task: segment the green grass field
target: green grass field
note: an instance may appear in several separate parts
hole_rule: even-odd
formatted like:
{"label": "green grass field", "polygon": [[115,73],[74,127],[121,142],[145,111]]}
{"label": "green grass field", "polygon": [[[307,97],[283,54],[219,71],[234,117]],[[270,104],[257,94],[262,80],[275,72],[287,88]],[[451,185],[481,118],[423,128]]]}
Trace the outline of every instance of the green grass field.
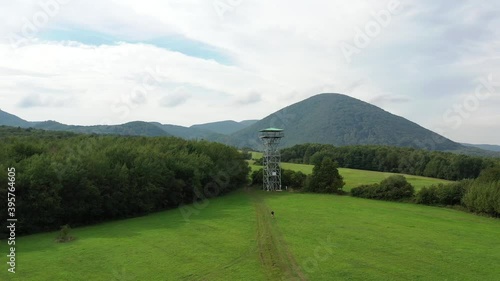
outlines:
{"label": "green grass field", "polygon": [[194,209],[199,213],[191,215],[186,222],[180,210],[176,209],[139,218],[118,221],[87,227],[73,229],[71,234],[78,239],[68,243],[54,243],[57,233],[50,233],[21,237],[17,241],[17,274],[8,274],[5,254],[7,254],[6,242],[2,241],[3,270],[0,274],[0,280],[32,280],[36,281],[51,280],[114,280],[119,281],[134,280],[264,280],[264,272],[259,262],[255,231],[256,217],[252,202],[242,191],[222,198],[211,199],[206,208]]}
{"label": "green grass field", "polygon": [[[339,172],[344,178],[346,184],[343,189],[345,191],[349,191],[353,188],[363,184],[369,184],[378,183],[382,180],[395,173],[387,173],[381,172],[360,170],[344,168],[339,168]],[[439,179],[403,174],[410,183],[418,190],[424,187],[440,183],[450,183],[450,181]],[[300,171],[306,174],[311,174],[314,166],[312,165],[289,163],[281,163],[282,168],[296,171]],[[253,172],[254,171],[262,168],[262,166],[258,166],[250,162],[250,166]]]}
{"label": "green grass field", "polygon": [[[153,215],[74,229],[72,233],[77,239],[72,242],[61,244],[54,242],[55,232],[17,238],[17,274],[8,274],[6,263],[0,275],[0,280],[263,280],[497,280],[500,275],[500,220],[488,218],[450,209],[362,199],[346,196],[254,191],[242,190],[198,206],[195,212],[186,221],[179,209],[157,213]],[[6,253],[6,243],[2,240],[2,252]],[[276,217],[271,219],[270,210],[276,211]]]}
{"label": "green grass field", "polygon": [[262,152],[251,152],[252,156],[252,159],[258,159],[262,158],[263,154]]}
{"label": "green grass field", "polygon": [[275,193],[267,195],[267,205],[277,212],[276,222],[301,267],[310,280],[499,280],[500,272],[500,220],[482,217],[454,210],[410,204],[387,202],[355,198],[347,196]]}

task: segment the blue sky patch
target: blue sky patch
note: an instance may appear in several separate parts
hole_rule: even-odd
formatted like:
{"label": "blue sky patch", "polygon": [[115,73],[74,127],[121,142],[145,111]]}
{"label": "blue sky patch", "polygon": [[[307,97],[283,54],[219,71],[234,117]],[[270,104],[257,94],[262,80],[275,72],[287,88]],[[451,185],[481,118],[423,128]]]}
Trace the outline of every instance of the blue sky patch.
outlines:
{"label": "blue sky patch", "polygon": [[75,41],[83,44],[99,46],[100,45],[113,45],[119,42],[134,43],[141,43],[153,45],[160,48],[166,49],[184,54],[188,56],[209,60],[213,60],[221,64],[228,65],[232,65],[232,61],[230,57],[221,50],[213,46],[178,35],[167,36],[145,40],[130,40],[126,38],[121,38],[97,32],[86,30],[76,30],[51,30],[39,33],[39,39],[51,41]]}

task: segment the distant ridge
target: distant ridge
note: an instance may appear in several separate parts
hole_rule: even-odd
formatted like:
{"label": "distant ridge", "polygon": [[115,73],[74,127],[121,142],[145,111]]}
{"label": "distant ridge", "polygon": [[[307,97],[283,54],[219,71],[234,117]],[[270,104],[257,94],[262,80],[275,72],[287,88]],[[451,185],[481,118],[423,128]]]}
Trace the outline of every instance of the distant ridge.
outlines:
{"label": "distant ridge", "polygon": [[31,123],[27,121],[9,113],[0,110],[0,125],[10,126],[14,127],[18,127],[27,128],[31,126]]}
{"label": "distant ridge", "polygon": [[39,122],[32,127],[39,129],[58,131],[66,131],[78,133],[95,134],[129,135],[150,136],[172,136],[157,126],[146,122],[138,121],[131,122],[119,125],[106,125],[84,126],[79,126],[67,125],[63,124],[53,121],[47,121],[43,122]]}
{"label": "distant ridge", "polygon": [[199,124],[191,126],[190,128],[194,128],[199,129],[211,131],[215,133],[221,134],[228,135],[245,128],[257,122],[259,120],[247,120],[239,122],[237,122],[232,120],[228,120],[226,121],[222,121],[203,124]]}
{"label": "distant ridge", "polygon": [[260,150],[261,145],[257,135],[259,130],[270,127],[277,127],[285,130],[285,136],[282,147],[305,143],[313,143],[332,144],[337,146],[352,145],[379,145],[409,147],[432,150],[445,151],[480,156],[500,157],[500,146],[490,145],[464,145],[454,142],[402,117],[390,113],[378,107],[363,101],[341,94],[324,93],[314,96],[286,107],[272,114],[261,120],[247,120],[239,122],[229,120],[195,125],[188,127],[152,122],[135,121],[119,125],[75,126],[62,124],[55,121],[29,122],[9,113],[0,110],[0,125],[26,128],[30,127],[44,130],[65,131],[77,133],[152,136],[172,136],[188,139],[202,139],[224,143],[239,147],[248,147]]}
{"label": "distant ridge", "polygon": [[491,151],[500,152],[500,145],[481,144],[472,144],[462,143],[462,145],[470,147],[473,147],[485,150],[487,150]]}

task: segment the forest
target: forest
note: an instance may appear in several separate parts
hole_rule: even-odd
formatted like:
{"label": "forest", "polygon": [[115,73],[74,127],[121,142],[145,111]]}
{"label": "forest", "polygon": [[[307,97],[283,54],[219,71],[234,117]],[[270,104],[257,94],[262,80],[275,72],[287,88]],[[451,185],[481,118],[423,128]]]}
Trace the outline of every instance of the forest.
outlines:
{"label": "forest", "polygon": [[[80,226],[110,220],[138,216],[161,210],[173,208],[199,200],[225,194],[247,183],[249,168],[242,154],[236,149],[222,144],[203,141],[190,141],[172,137],[138,137],[83,135],[61,132],[49,132],[37,130],[0,127],[0,177],[0,200],[7,203],[8,168],[15,167],[15,205],[18,219],[17,234],[27,234],[58,229],[63,225]],[[0,219],[6,221],[7,213],[2,211]],[[5,237],[6,231],[2,230],[1,236]]]}
{"label": "forest", "polygon": [[288,162],[308,164],[316,164],[321,162],[323,158],[328,157],[337,162],[339,167],[386,172],[401,173],[422,176],[452,180],[457,180],[477,178],[482,170],[491,167],[500,162],[500,159],[470,156],[446,152],[433,151],[402,147],[395,147],[371,145],[362,145],[337,147],[332,145],[324,144],[301,144],[281,150],[281,158],[283,162]]}
{"label": "forest", "polygon": [[[248,183],[249,166],[246,161],[250,156],[224,144],[171,137],[156,137],[89,135],[7,127],[0,127],[0,172],[0,201],[7,202],[8,187],[15,186],[15,199],[13,203],[18,211],[17,233],[26,234],[54,230],[68,224],[73,227],[111,220],[138,216],[225,194]],[[338,147],[320,144],[304,144],[282,149],[282,161],[318,165],[328,158],[336,162],[341,167],[418,175],[454,180],[477,178],[480,173],[498,163],[498,159],[474,157],[456,154],[397,147],[375,146],[352,146]],[[304,186],[307,177],[303,174],[284,170],[282,179],[285,185]],[[263,178],[258,171],[251,176],[255,183]],[[9,168],[15,168],[15,182],[11,183]],[[7,213],[2,211],[0,219],[6,221]],[[7,230],[2,230],[0,236],[4,237]]]}

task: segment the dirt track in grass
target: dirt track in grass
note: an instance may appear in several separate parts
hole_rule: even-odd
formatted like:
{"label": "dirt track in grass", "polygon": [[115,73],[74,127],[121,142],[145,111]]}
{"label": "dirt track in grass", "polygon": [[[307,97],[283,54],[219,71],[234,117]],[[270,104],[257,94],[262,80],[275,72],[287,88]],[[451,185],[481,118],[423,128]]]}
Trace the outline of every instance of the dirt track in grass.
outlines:
{"label": "dirt track in grass", "polygon": [[278,219],[271,216],[271,211],[260,192],[252,190],[247,192],[254,202],[257,221],[257,241],[260,260],[268,276],[269,280],[308,280],[305,276],[287,245],[282,234],[279,229]]}

